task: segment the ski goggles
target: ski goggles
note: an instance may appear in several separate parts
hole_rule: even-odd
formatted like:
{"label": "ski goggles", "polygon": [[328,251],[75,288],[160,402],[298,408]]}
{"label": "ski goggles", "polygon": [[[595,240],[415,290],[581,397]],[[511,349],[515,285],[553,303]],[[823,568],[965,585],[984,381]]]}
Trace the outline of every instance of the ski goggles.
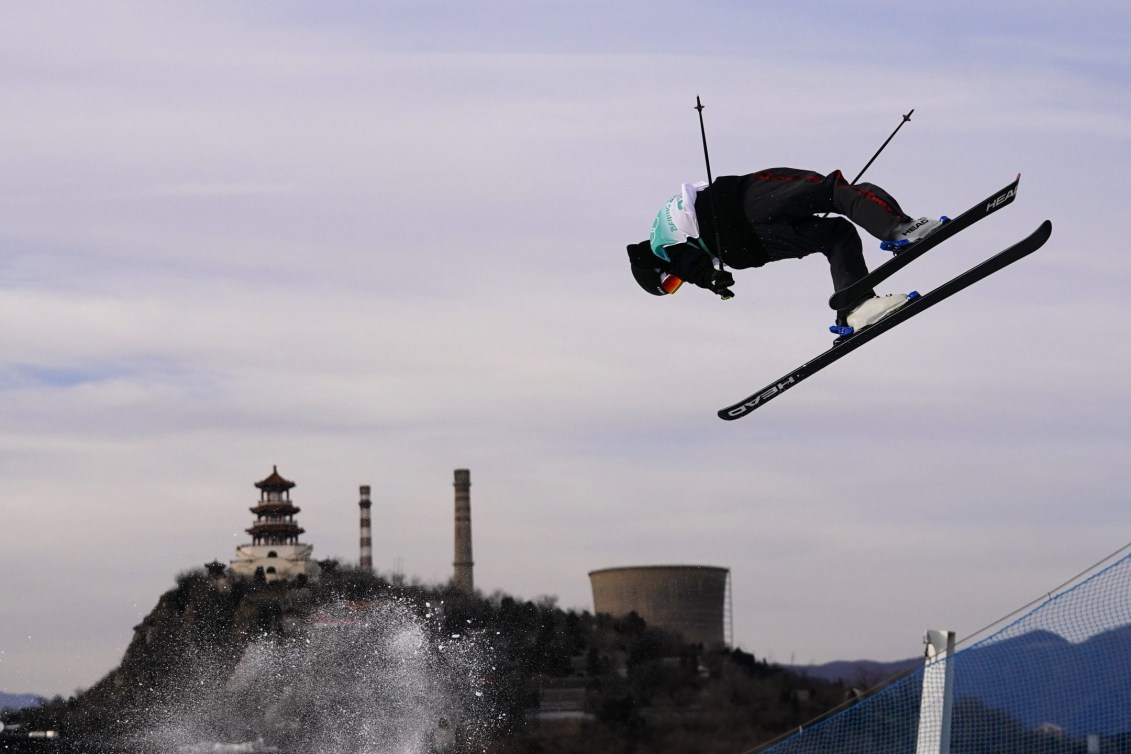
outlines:
{"label": "ski goggles", "polygon": [[660,271],[660,286],[666,294],[674,294],[683,283],[682,279],[672,274]]}

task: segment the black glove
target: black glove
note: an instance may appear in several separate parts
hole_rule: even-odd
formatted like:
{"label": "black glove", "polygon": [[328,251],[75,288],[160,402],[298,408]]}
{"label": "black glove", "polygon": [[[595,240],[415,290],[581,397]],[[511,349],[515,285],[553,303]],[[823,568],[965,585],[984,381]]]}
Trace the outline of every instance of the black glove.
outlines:
{"label": "black glove", "polygon": [[718,295],[724,300],[727,300],[734,297],[734,292],[729,288],[735,284],[734,276],[726,269],[713,272],[708,288]]}

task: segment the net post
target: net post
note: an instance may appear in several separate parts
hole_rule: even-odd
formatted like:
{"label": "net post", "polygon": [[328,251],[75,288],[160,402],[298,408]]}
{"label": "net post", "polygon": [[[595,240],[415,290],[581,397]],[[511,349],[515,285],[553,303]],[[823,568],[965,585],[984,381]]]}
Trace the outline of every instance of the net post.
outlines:
{"label": "net post", "polygon": [[955,646],[955,635],[954,631],[928,630],[924,638],[926,648],[916,754],[950,754],[951,729],[954,677],[952,657]]}

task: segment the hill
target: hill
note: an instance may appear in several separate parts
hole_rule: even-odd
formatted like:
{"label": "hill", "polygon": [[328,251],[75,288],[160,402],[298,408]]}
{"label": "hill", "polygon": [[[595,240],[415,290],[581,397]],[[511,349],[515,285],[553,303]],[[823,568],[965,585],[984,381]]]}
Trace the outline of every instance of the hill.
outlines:
{"label": "hill", "polygon": [[183,574],[138,626],[118,668],[78,696],[4,716],[28,729],[53,729],[77,751],[187,751],[216,744],[250,742],[288,754],[351,752],[375,750],[600,753],[644,748],[657,754],[744,751],[807,721],[844,700],[842,686],[795,674],[738,650],[687,645],[675,636],[651,628],[634,615],[622,620],[556,608],[551,599],[534,604],[504,595],[468,595],[446,587],[395,586],[368,573],[324,561],[319,583],[269,584],[215,578],[202,571]]}
{"label": "hill", "polygon": [[[919,662],[882,663],[856,662],[786,669],[739,650],[692,645],[650,627],[635,615],[622,619],[558,609],[550,599],[535,603],[502,595],[468,595],[450,588],[393,585],[369,573],[325,561],[319,583],[268,584],[217,577],[202,570],[183,574],[137,627],[120,665],[86,692],[5,714],[3,720],[29,730],[59,730],[50,751],[108,752],[203,751],[219,743],[284,754],[330,754],[374,750],[566,754],[640,751],[678,754],[749,751],[856,697],[850,685],[871,685]],[[1074,737],[1092,732],[1115,736],[1125,732],[1124,710],[1131,708],[1131,626],[1073,644],[1054,634],[1036,633],[979,645],[957,655],[956,726],[966,717],[982,731],[1029,729],[1048,723]],[[1076,745],[1067,738],[1058,753]]]}

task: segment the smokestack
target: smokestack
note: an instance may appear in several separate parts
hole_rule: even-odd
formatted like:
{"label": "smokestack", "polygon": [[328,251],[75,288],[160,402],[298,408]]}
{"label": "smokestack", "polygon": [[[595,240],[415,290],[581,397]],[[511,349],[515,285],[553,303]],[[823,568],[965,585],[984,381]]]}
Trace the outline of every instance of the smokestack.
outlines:
{"label": "smokestack", "polygon": [[359,564],[361,568],[372,570],[373,566],[372,557],[372,543],[370,513],[371,502],[370,497],[370,486],[364,484],[360,489],[360,499],[359,503],[360,513],[360,553]]}
{"label": "smokestack", "polygon": [[466,469],[457,469],[454,473],[455,503],[455,547],[453,584],[456,588],[469,593],[473,591],[473,570],[471,532],[470,493],[470,472]]}

